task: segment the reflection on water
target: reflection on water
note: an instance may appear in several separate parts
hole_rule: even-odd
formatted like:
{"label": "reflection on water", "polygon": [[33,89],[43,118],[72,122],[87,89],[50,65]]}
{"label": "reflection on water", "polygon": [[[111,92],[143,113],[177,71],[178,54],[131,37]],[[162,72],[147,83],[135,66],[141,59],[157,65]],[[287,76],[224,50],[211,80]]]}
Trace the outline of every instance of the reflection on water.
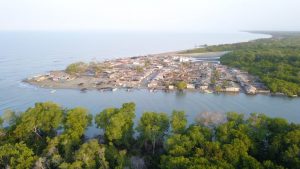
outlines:
{"label": "reflection on water", "polygon": [[176,93],[176,98],[179,99],[184,99],[186,95],[186,92],[182,91],[178,91],[174,92]]}

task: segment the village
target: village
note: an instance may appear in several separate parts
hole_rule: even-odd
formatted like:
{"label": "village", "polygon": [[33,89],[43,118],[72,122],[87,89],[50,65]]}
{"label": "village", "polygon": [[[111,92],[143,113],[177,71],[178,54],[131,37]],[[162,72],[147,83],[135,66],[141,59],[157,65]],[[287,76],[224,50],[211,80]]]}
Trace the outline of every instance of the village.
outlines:
{"label": "village", "polygon": [[49,88],[76,88],[84,91],[90,89],[96,89],[102,91],[122,89],[129,91],[135,89],[149,89],[151,92],[159,90],[169,91],[182,90],[198,91],[206,93],[212,93],[227,92],[234,93],[243,92],[247,94],[268,93],[270,92],[259,79],[243,71],[222,65],[218,61],[219,57],[209,57],[183,56],[174,54],[172,55],[152,55],[117,59],[113,60],[107,60],[103,62],[92,62],[88,64],[80,62],[69,65],[67,69],[63,71],[51,71],[44,75],[38,75],[28,79],[26,81],[37,86]]}

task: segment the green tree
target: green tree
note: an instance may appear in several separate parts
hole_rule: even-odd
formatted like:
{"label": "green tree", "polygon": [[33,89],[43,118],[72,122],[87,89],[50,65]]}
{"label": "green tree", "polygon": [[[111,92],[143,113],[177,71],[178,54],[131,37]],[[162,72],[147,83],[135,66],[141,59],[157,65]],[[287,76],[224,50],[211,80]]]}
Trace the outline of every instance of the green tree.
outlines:
{"label": "green tree", "polygon": [[140,66],[136,66],[135,68],[138,74],[139,73],[143,73],[144,72],[144,68]]}
{"label": "green tree", "polygon": [[273,160],[282,162],[281,165],[288,168],[299,168],[300,166],[300,156],[299,158],[300,150],[300,129],[296,129],[283,134],[276,134],[276,135],[272,141],[270,149],[271,149],[270,153],[272,153],[276,155]]}
{"label": "green tree", "polygon": [[62,135],[60,135],[60,144],[62,145],[63,149],[63,153],[66,160],[69,161],[71,160],[73,155],[74,155],[74,150],[76,150],[82,141],[82,138],[84,134],[87,127],[91,124],[92,116],[88,114],[88,112],[86,109],[78,107],[70,110],[67,112],[64,124],[64,131]]}
{"label": "green tree", "polygon": [[114,145],[107,145],[105,151],[105,156],[106,158],[109,163],[109,168],[120,169],[122,169],[128,166],[127,151],[125,150],[121,150],[117,149]]}
{"label": "green tree", "polygon": [[147,69],[151,64],[151,60],[149,59],[145,59],[144,64],[144,65]]}
{"label": "green tree", "polygon": [[80,161],[75,161],[77,162],[69,163],[65,163],[67,162],[62,163],[59,167],[61,169],[82,169],[82,162]]}
{"label": "green tree", "polygon": [[1,118],[3,117],[0,117],[0,128],[4,127],[1,125],[3,125],[3,121],[5,121]]}
{"label": "green tree", "polygon": [[0,168],[8,168],[25,169],[33,167],[36,157],[31,149],[30,149],[23,143],[17,143],[15,144],[6,144],[0,147]]}
{"label": "green tree", "polygon": [[262,160],[269,159],[268,152],[267,150],[269,149],[270,140],[268,127],[269,119],[268,117],[262,114],[252,113],[248,119],[247,120],[250,130],[249,129],[248,134],[251,140],[252,140],[253,146],[251,146],[249,152],[250,150],[251,155],[257,158]]}
{"label": "green tree", "polygon": [[38,162],[41,167],[40,168],[47,166],[49,168],[58,168],[59,166],[63,161],[64,160],[60,153],[59,148],[61,148],[60,142],[62,141],[60,138],[60,136],[57,136],[53,138],[47,138],[47,146],[44,150],[42,156]]}
{"label": "green tree", "polygon": [[34,108],[30,108],[25,112],[21,114],[20,121],[15,130],[16,137],[20,138],[20,139],[28,137],[32,133],[34,133],[37,137],[41,138],[45,133],[48,136],[52,136],[56,134],[56,129],[58,128],[62,121],[63,117],[63,111],[60,106],[54,103],[50,102],[47,102],[43,103],[36,103]]}
{"label": "green tree", "polygon": [[254,158],[248,155],[242,155],[240,161],[240,162],[237,167],[237,168],[250,169],[258,169],[262,168],[262,165]]}
{"label": "green tree", "polygon": [[234,112],[228,112],[227,114],[226,112],[226,117],[229,122],[232,122],[237,125],[239,124],[243,124],[244,122],[244,116],[245,115]]}
{"label": "green tree", "polygon": [[54,137],[58,128],[59,128],[62,122],[63,118],[63,111],[61,107],[54,103],[50,102],[46,102],[44,103],[36,103],[34,108],[30,108],[20,115],[18,122],[14,131],[14,135],[17,139],[25,141],[29,146],[32,146],[35,153],[39,154],[46,145],[46,137]]}
{"label": "green tree", "polygon": [[222,91],[222,90],[221,86],[217,86],[219,85],[215,86],[215,91],[218,93]]}
{"label": "green tree", "polygon": [[80,149],[75,153],[75,162],[74,162],[70,164],[66,163],[61,164],[60,168],[69,168],[73,167],[77,168],[77,167],[81,168],[90,169],[108,169],[108,164],[105,158],[105,148],[101,145],[99,145],[97,140],[93,139],[92,139],[81,145]]}
{"label": "green tree", "polygon": [[106,109],[100,113],[96,115],[95,120],[97,127],[102,128],[108,141],[112,142],[118,145],[125,145],[129,148],[130,143],[133,139],[133,120],[135,117],[135,104],[133,103],[126,103],[121,106],[123,107],[119,109],[113,108]]}
{"label": "green tree", "polygon": [[173,134],[166,140],[165,145],[165,149],[167,150],[168,154],[174,156],[172,157],[183,156],[189,155],[196,144],[189,136],[181,134]]}
{"label": "green tree", "polygon": [[89,67],[94,73],[95,77],[98,77],[101,72],[102,72],[104,68],[102,67],[104,66],[99,63],[95,62],[90,62]]}
{"label": "green tree", "polygon": [[183,90],[187,88],[187,83],[183,81],[181,81],[176,84],[177,89],[182,91]]}
{"label": "green tree", "polygon": [[1,141],[1,137],[5,136],[5,132],[3,128],[3,121],[4,121],[0,116],[0,139]]}
{"label": "green tree", "polygon": [[173,111],[171,118],[171,125],[173,133],[181,133],[185,131],[187,123],[186,115],[184,111]]}
{"label": "green tree", "polygon": [[184,169],[191,168],[192,165],[190,159],[186,157],[182,156],[177,157],[167,156],[162,156],[161,162],[162,160],[160,168],[165,169]]}
{"label": "green tree", "polygon": [[[215,83],[220,79],[220,75],[221,76],[219,71],[217,70],[213,70],[211,80],[211,84],[213,85],[217,84]],[[221,87],[219,86],[214,87],[217,89],[214,89],[218,92],[220,92]]]}
{"label": "green tree", "polygon": [[82,62],[76,62],[78,63],[73,63],[68,66],[67,67],[65,71],[66,73],[71,74],[84,73],[87,69],[88,66],[86,66],[88,65]]}
{"label": "green tree", "polygon": [[152,145],[152,154],[156,153],[155,152],[155,147],[158,140],[162,140],[169,128],[169,121],[168,116],[164,113],[147,112],[143,114],[139,122],[137,128],[138,133],[139,131],[139,138],[145,143],[148,141],[150,141]]}
{"label": "green tree", "polygon": [[268,160],[266,161],[264,161],[263,164],[263,168],[266,169],[284,169],[284,167],[279,165],[274,164],[272,161]]}
{"label": "green tree", "polygon": [[64,124],[65,133],[71,134],[69,135],[73,137],[76,138],[77,138],[81,137],[84,133],[86,128],[91,124],[92,118],[92,117],[85,108],[78,107],[73,109],[72,109],[67,112],[66,117]]}
{"label": "green tree", "polygon": [[3,121],[7,123],[9,126],[13,126],[17,123],[18,117],[15,112],[10,110],[6,110],[6,112],[5,110],[2,116]]}

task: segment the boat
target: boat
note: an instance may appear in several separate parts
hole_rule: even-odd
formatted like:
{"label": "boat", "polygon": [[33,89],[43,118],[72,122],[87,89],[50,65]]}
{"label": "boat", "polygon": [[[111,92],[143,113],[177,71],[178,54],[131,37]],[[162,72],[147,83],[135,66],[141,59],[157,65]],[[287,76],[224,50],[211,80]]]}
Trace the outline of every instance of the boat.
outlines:
{"label": "boat", "polygon": [[52,94],[56,92],[56,90],[51,90],[50,93],[52,93]]}
{"label": "boat", "polygon": [[204,90],[205,93],[209,94],[214,93],[212,91],[208,90]]}
{"label": "boat", "polygon": [[81,92],[85,92],[89,89],[85,88],[80,89]]}

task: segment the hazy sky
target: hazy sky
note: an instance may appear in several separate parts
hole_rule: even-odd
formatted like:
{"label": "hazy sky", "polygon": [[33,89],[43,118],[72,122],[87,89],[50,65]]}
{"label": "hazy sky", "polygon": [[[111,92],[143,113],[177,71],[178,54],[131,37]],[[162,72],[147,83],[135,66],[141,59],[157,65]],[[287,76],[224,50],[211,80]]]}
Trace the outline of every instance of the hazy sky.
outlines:
{"label": "hazy sky", "polygon": [[121,30],[140,31],[166,31],[185,32],[190,31],[207,32],[226,31],[249,30],[300,30],[300,0],[0,0],[0,30],[112,30],[117,31]]}

